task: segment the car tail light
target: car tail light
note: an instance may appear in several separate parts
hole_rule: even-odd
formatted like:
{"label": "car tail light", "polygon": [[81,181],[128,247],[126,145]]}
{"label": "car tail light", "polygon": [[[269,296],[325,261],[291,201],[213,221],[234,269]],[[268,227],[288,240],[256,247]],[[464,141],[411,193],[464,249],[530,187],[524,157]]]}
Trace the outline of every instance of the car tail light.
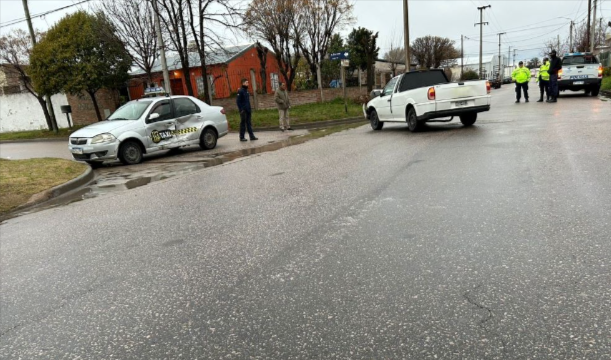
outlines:
{"label": "car tail light", "polygon": [[602,64],[600,67],[599,65],[598,72],[598,77],[602,78],[603,74],[603,69]]}
{"label": "car tail light", "polygon": [[563,71],[561,68],[558,72],[558,80],[560,80],[562,76]]}
{"label": "car tail light", "polygon": [[226,113],[225,109],[223,108],[221,108],[221,112],[220,110],[221,114],[225,115]]}
{"label": "car tail light", "polygon": [[428,89],[428,99],[431,100],[435,100],[436,92],[435,94],[435,89],[436,88],[432,87]]}
{"label": "car tail light", "polygon": [[491,90],[491,84],[488,80],[486,83],[486,89],[488,94],[490,94]]}

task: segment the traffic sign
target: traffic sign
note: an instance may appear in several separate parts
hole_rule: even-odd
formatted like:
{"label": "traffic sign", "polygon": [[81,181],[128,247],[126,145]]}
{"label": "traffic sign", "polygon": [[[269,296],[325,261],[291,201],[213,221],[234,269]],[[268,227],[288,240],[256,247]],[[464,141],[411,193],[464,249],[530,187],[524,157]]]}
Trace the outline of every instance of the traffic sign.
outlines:
{"label": "traffic sign", "polygon": [[350,66],[349,64],[349,60],[345,59],[342,59],[341,62],[341,66],[345,67],[349,67]]}
{"label": "traffic sign", "polygon": [[348,59],[349,55],[349,53],[347,52],[340,52],[338,53],[334,53],[330,54],[330,60],[341,60]]}

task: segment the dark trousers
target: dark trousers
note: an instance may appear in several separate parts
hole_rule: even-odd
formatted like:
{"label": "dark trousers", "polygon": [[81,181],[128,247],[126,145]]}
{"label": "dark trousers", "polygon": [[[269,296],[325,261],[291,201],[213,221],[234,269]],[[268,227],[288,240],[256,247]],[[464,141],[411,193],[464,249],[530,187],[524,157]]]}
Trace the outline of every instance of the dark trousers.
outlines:
{"label": "dark trousers", "polygon": [[549,88],[549,81],[541,80],[539,82],[540,94],[540,98],[543,99],[545,98],[543,96],[545,92],[545,94],[547,99],[549,99],[550,95]]}
{"label": "dark trousers", "polygon": [[516,81],[516,96],[517,100],[520,100],[521,98],[521,90],[523,90],[525,99],[529,99],[528,90],[528,82],[522,83],[517,83]]}
{"label": "dark trousers", "polygon": [[549,85],[550,96],[554,99],[558,98],[559,93],[558,86],[558,75],[556,74],[550,74],[550,78]]}
{"label": "dark trousers", "polygon": [[244,139],[246,130],[247,130],[250,138],[251,139],[255,138],[255,136],[252,127],[251,112],[247,111],[244,111],[240,112],[240,120],[241,118],[240,127],[240,139]]}

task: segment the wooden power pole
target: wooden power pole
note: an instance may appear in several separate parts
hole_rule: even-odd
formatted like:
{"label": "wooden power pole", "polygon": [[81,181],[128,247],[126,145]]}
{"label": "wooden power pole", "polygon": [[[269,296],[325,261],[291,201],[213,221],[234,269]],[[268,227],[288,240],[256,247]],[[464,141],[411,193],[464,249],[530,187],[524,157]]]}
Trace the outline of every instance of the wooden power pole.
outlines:
{"label": "wooden power pole", "polygon": [[403,0],[404,23],[404,39],[405,57],[406,55],[405,62],[406,67],[405,72],[409,72],[411,69],[411,59],[410,50],[409,27],[409,19],[408,4],[408,0]]}
{"label": "wooden power pole", "polygon": [[480,22],[475,24],[475,26],[480,25],[480,39],[479,60],[479,78],[482,79],[482,75],[483,71],[482,67],[483,45],[483,25],[488,25],[488,22],[483,22],[483,10],[487,8],[491,8],[491,5],[488,5],[480,7],[476,8],[480,11]]}

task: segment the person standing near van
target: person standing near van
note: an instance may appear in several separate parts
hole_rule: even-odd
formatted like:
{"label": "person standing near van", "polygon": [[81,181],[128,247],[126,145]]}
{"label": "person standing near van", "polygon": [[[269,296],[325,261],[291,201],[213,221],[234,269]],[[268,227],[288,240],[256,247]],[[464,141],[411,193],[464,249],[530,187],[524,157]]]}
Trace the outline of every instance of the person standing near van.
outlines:
{"label": "person standing near van", "polygon": [[242,86],[238,91],[236,100],[238,109],[240,114],[240,130],[239,135],[240,141],[247,141],[245,138],[245,133],[248,129],[249,136],[251,141],[258,139],[254,134],[252,127],[252,112],[249,98],[248,87],[249,83],[247,79],[242,79],[241,82]]}
{"label": "person standing near van", "polygon": [[280,128],[284,133],[285,129],[287,130],[292,130],[290,126],[289,115],[290,101],[285,83],[280,83],[280,87],[276,90],[275,95],[275,100],[279,113],[279,124]]}
{"label": "person standing near van", "polygon": [[557,102],[557,98],[559,94],[558,85],[558,73],[562,68],[562,63],[561,59],[557,57],[556,50],[552,50],[550,54],[550,66],[549,70],[550,78],[549,88],[550,92],[550,100],[546,101],[549,103],[553,103]]}
{"label": "person standing near van", "polygon": [[547,57],[543,59],[543,63],[540,67],[539,74],[537,81],[539,83],[540,93],[540,99],[536,102],[544,102],[543,98],[544,92],[546,95],[546,100],[550,100],[549,83],[550,76],[548,71],[550,66],[548,58]]}
{"label": "person standing near van", "polygon": [[525,67],[523,61],[519,61],[519,67],[515,69],[512,73],[512,78],[516,84],[516,103],[520,103],[522,89],[524,93],[525,102],[529,102],[528,87],[528,83],[531,77],[531,74],[529,69]]}

